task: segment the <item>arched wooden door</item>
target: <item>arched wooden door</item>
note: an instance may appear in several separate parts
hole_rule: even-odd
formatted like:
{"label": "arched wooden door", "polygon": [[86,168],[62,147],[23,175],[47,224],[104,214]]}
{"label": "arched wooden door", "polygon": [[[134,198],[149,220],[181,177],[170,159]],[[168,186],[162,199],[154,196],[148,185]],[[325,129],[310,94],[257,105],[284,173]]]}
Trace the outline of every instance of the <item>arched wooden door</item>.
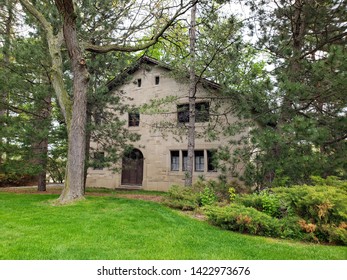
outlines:
{"label": "arched wooden door", "polygon": [[143,177],[143,165],[144,159],[143,155],[141,151],[137,149],[133,149],[132,151],[123,157],[122,162],[122,171],[121,184],[124,185],[142,185]]}

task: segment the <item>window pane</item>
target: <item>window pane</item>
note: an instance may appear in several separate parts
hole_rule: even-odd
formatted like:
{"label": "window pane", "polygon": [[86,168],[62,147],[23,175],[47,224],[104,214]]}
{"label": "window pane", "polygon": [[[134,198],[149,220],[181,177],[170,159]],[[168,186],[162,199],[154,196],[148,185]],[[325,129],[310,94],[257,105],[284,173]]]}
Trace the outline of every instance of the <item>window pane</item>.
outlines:
{"label": "window pane", "polygon": [[180,104],[182,105],[177,105],[177,110],[178,122],[181,123],[185,123],[189,122],[189,105],[187,104]]}
{"label": "window pane", "polygon": [[128,125],[131,126],[139,126],[140,118],[140,114],[136,112],[134,113],[129,113],[129,121]]}
{"label": "window pane", "polygon": [[187,171],[188,154],[188,152],[186,151],[182,151],[183,158],[182,161],[183,161],[182,164],[182,169],[183,171]]}
{"label": "window pane", "polygon": [[137,86],[140,87],[141,87],[142,83],[142,81],[143,80],[139,79],[137,81]]}
{"label": "window pane", "polygon": [[195,171],[202,172],[204,171],[204,151],[195,151]]}
{"label": "window pane", "polygon": [[170,152],[171,158],[171,171],[178,171],[179,169],[179,151],[172,151]]}
{"label": "window pane", "polygon": [[157,76],[155,78],[155,85],[158,85],[160,82],[160,78],[161,77]]}
{"label": "window pane", "polygon": [[196,106],[196,122],[208,122],[209,120],[209,104],[208,102],[205,102],[201,103],[197,103]]}
{"label": "window pane", "polygon": [[[209,120],[209,103],[207,102],[203,102],[201,103],[196,103],[195,106],[195,110],[196,122],[208,122]],[[177,110],[178,122],[181,123],[188,123],[189,121],[189,104],[179,104],[181,105],[177,105]]]}

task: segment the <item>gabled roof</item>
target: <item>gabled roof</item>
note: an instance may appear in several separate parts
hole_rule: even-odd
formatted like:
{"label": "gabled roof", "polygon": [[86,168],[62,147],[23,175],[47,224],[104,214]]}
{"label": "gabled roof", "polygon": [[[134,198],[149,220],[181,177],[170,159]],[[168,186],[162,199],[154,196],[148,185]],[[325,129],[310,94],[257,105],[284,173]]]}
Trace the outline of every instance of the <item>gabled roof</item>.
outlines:
{"label": "gabled roof", "polygon": [[[172,71],[172,68],[167,64],[161,62],[151,57],[143,55],[135,63],[127,68],[119,75],[118,75],[107,83],[106,85],[110,91],[111,90],[119,86],[125,81],[128,76],[134,73],[139,69],[141,65],[145,64],[149,65],[158,66],[163,68],[169,71]],[[204,85],[205,85],[214,89],[220,89],[220,85],[216,83],[204,78],[200,78],[200,82]],[[187,77],[189,77],[188,74]],[[197,78],[199,78],[198,75]]]}

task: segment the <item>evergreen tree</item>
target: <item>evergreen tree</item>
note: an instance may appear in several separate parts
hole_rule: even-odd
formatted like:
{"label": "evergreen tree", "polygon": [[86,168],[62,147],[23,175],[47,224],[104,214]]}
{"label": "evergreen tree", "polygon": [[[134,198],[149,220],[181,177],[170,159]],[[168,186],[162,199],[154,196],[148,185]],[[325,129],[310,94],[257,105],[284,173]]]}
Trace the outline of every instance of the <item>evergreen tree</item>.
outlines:
{"label": "evergreen tree", "polygon": [[261,48],[274,69],[268,74],[269,80],[249,94],[241,91],[234,95],[240,109],[257,122],[257,126],[252,132],[252,147],[240,154],[248,163],[245,175],[249,183],[261,186],[285,185],[310,182],[310,175],[318,175],[324,177],[331,175],[346,177],[346,133],[347,129],[346,112],[346,38],[347,34],[345,29],[346,17],[346,1],[316,1],[282,1],[247,1],[255,16],[255,24],[250,22],[250,26],[260,37],[256,47]]}

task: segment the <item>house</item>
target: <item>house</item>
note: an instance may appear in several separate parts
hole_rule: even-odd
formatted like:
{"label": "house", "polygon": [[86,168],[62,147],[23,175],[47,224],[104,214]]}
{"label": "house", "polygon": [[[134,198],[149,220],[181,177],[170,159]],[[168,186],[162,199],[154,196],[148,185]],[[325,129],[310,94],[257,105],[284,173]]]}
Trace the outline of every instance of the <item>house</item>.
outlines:
{"label": "house", "polygon": [[[125,72],[131,77],[124,83],[119,83],[119,77],[107,83],[111,93],[121,92],[128,97],[127,102],[131,105],[140,106],[155,100],[161,100],[170,97],[173,101],[166,104],[164,110],[153,113],[148,113],[140,111],[133,111],[124,116],[128,129],[141,135],[141,139],[137,142],[133,143],[134,149],[122,158],[122,172],[116,173],[106,168],[100,169],[89,168],[86,185],[88,186],[114,188],[141,188],[145,190],[154,190],[167,191],[172,184],[184,184],[187,156],[187,143],[186,130],[189,119],[188,110],[188,90],[189,86],[187,77],[179,78],[174,78],[171,69],[154,59],[144,56],[132,67]],[[207,80],[202,79],[197,85],[196,102],[196,128],[197,134],[195,148],[193,181],[202,176],[206,179],[215,179],[220,175],[215,168],[213,162],[213,155],[219,147],[228,145],[228,139],[223,134],[223,124],[236,122],[237,118],[222,110],[225,106],[223,100],[218,99],[218,93],[219,85]],[[213,134],[213,139],[206,136]]]}

